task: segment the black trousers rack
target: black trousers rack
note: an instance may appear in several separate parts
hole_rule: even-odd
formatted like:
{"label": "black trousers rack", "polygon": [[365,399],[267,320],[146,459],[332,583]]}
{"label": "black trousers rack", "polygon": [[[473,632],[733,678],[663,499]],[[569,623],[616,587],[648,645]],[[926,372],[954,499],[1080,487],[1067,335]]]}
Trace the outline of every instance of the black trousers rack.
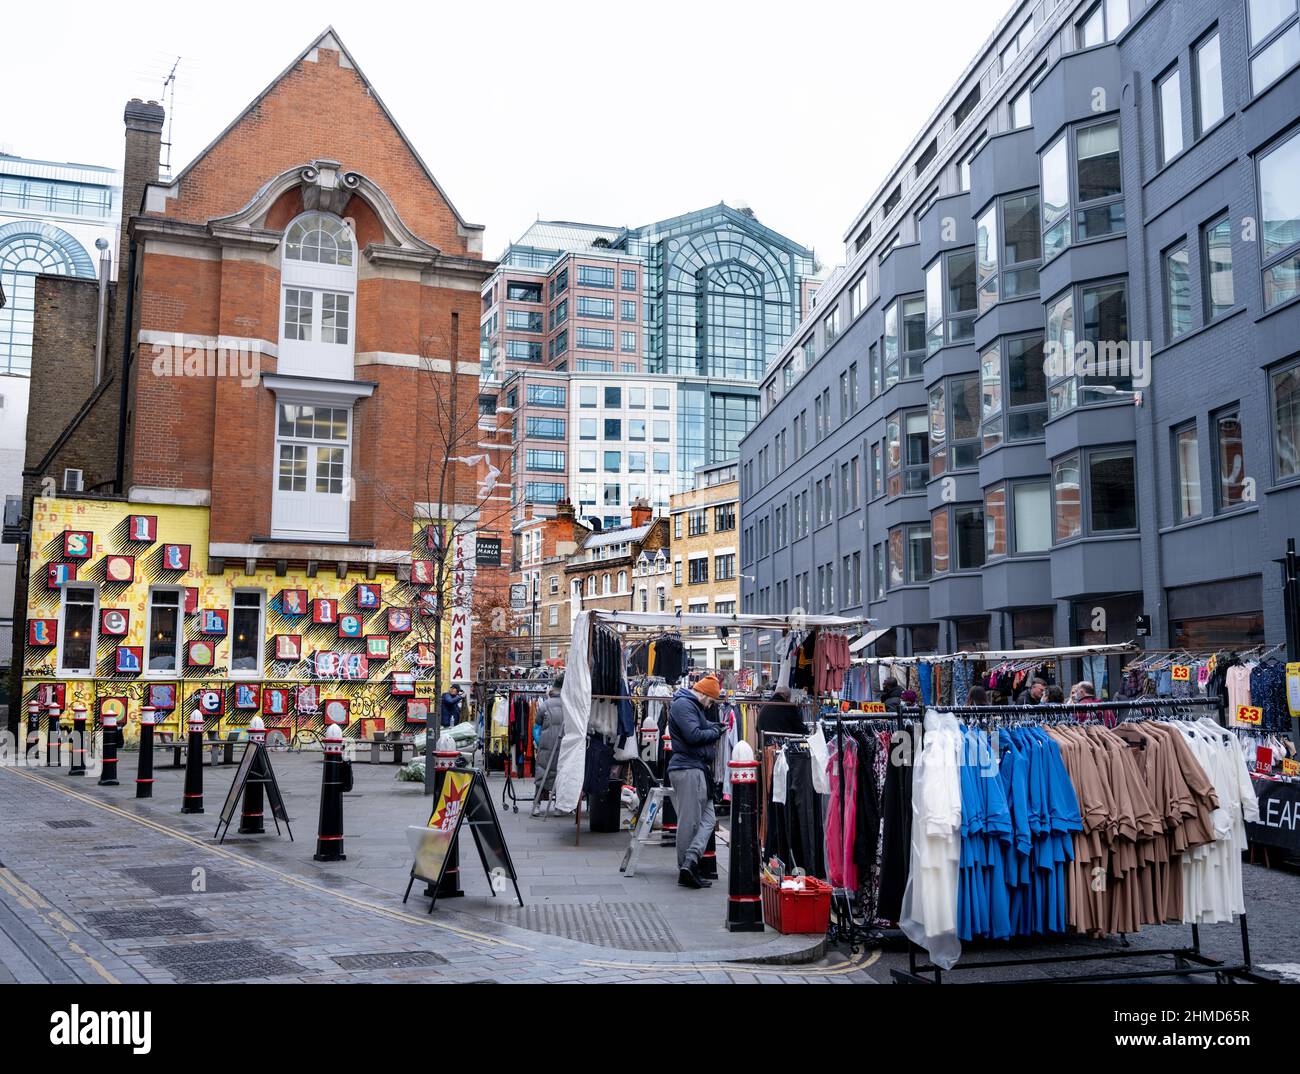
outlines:
{"label": "black trousers rack", "polygon": [[[1254,970],[1251,959],[1247,915],[1239,915],[1241,959],[1230,963],[1209,957],[1202,951],[1199,925],[1191,924],[1189,944],[1181,947],[1133,948],[1126,935],[1120,934],[1122,949],[1080,953],[959,963],[948,972],[1078,964],[1140,958],[1172,958],[1171,966],[1162,969],[1083,973],[1072,976],[1050,976],[1031,979],[1016,978],[983,983],[1008,984],[1097,983],[1213,974],[1219,983],[1241,980],[1257,983],[1275,983]],[[1223,704],[1218,697],[1185,697],[1028,706],[1001,706],[927,707],[960,718],[969,717],[1014,719],[1037,718],[1046,723],[1082,716],[1098,717],[1110,710],[1124,716],[1164,715],[1181,710],[1200,710],[1224,724]],[[922,949],[908,939],[908,968],[890,970],[895,983],[916,984],[943,984],[945,970],[921,958]],[[1070,940],[1069,934],[1050,938],[1055,944]]]}

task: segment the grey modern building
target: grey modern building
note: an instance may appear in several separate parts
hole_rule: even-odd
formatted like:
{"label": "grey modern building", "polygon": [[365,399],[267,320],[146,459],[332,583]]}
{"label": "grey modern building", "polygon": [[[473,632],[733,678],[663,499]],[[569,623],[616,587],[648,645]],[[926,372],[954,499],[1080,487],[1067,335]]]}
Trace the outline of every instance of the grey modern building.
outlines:
{"label": "grey modern building", "polygon": [[[486,425],[499,406],[511,408],[516,449],[510,484],[516,522],[529,502],[549,510],[561,499],[571,499],[582,518],[596,517],[607,526],[628,525],[632,500],[644,496],[666,511],[670,495],[691,489],[695,469],[735,460],[740,440],[759,419],[758,381],[811,305],[818,288],[812,251],[762,224],[751,211],[721,204],[636,228],[538,220],[508,247],[482,293],[480,402]],[[569,405],[588,409],[568,417],[562,412]]]}
{"label": "grey modern building", "polygon": [[881,656],[1130,640],[1141,614],[1151,618],[1150,646],[1214,647],[1284,640],[1279,558],[1300,527],[1300,35],[1296,0],[1028,0],[1012,8],[845,233],[846,265],[822,286],[812,311],[764,373],[760,421],[741,445],[743,609],[756,612],[803,608],[869,616],[885,630],[873,648]]}

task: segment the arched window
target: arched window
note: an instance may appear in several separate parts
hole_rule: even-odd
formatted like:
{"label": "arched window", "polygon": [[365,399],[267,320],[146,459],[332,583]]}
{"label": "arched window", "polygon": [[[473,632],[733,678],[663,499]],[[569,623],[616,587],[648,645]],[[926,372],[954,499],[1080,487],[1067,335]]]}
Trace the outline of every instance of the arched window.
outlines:
{"label": "arched window", "polygon": [[626,591],[627,587],[627,576],[625,571],[620,571],[618,574],[618,587],[617,592],[622,593]]}
{"label": "arched window", "polygon": [[282,311],[278,373],[353,380],[356,275],[354,238],[345,224],[337,217],[315,212],[296,218],[285,232],[282,266]]}
{"label": "arched window", "polygon": [[297,218],[286,231],[284,259],[328,265],[349,267],[353,265],[354,244],[347,227],[341,219],[321,213],[313,213]]}
{"label": "arched window", "polygon": [[30,374],[31,369],[36,274],[52,274],[93,278],[96,274],[92,259],[75,237],[52,225],[19,220],[0,228],[0,280],[7,302],[0,310],[0,373]]}
{"label": "arched window", "polygon": [[593,574],[587,578],[587,596],[596,596],[596,576]]}
{"label": "arched window", "polygon": [[608,595],[611,591],[611,576],[607,573],[602,576],[602,595]]}

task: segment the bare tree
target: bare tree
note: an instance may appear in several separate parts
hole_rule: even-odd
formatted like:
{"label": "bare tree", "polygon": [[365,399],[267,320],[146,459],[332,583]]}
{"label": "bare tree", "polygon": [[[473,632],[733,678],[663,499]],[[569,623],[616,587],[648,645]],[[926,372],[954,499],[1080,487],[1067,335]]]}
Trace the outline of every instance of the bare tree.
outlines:
{"label": "bare tree", "polygon": [[[411,460],[419,502],[408,502],[390,486],[376,482],[369,483],[377,498],[396,514],[412,522],[412,577],[410,583],[391,590],[390,607],[410,607],[415,660],[411,670],[417,679],[430,672],[435,691],[426,730],[425,791],[432,794],[434,779],[433,753],[438,737],[443,680],[444,628],[450,607],[463,607],[473,621],[473,592],[456,593],[457,577],[466,586],[473,563],[458,565],[453,558],[461,538],[482,528],[509,527],[510,509],[508,496],[503,506],[497,503],[499,477],[512,471],[514,448],[510,441],[497,446],[489,442],[497,437],[480,429],[476,391],[465,391],[458,371],[459,317],[453,313],[449,340],[435,334],[419,340],[420,376],[427,379],[432,408],[416,416],[417,456]],[[430,652],[432,665],[417,663],[421,652]],[[446,381],[437,366],[447,363]],[[493,622],[494,631],[505,624]]]}

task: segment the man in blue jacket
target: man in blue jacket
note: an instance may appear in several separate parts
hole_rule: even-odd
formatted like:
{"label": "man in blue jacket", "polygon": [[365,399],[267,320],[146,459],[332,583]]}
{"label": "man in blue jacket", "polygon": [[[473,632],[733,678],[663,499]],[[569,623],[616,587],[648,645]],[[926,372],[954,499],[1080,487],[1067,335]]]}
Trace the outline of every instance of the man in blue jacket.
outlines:
{"label": "man in blue jacket", "polygon": [[720,698],[721,690],[718,680],[710,674],[701,679],[691,688],[680,688],[672,698],[668,720],[672,743],[672,755],[668,768],[668,778],[674,793],[673,798],[678,820],[676,842],[680,886],[696,889],[707,887],[712,883],[699,875],[699,864],[715,824],[715,813],[710,788],[714,763],[715,745],[722,733],[721,725],[708,720],[707,711]]}
{"label": "man in blue jacket", "polygon": [[461,722],[461,715],[463,707],[463,699],[459,685],[454,684],[441,696],[440,715],[440,725],[444,728],[450,727]]}

